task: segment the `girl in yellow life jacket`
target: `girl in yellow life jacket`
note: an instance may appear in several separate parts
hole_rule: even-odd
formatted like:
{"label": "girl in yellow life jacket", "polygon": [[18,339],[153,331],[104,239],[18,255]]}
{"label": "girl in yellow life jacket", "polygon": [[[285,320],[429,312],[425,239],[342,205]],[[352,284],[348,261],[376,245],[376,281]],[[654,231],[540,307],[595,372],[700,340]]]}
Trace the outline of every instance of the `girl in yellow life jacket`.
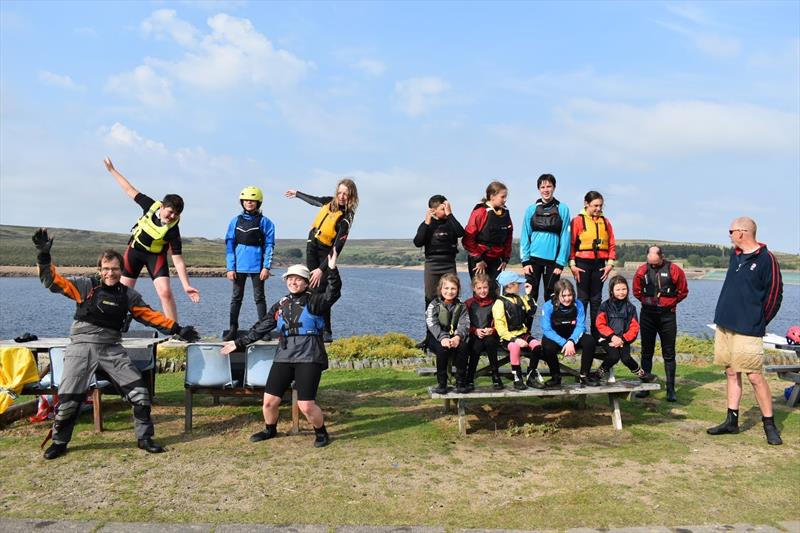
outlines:
{"label": "girl in yellow life jacket", "polygon": [[[327,269],[327,258],[333,249],[340,255],[348,236],[359,201],[357,188],[355,182],[349,178],[343,178],[337,184],[335,196],[326,196],[318,197],[307,194],[294,189],[289,189],[284,195],[289,198],[299,198],[312,205],[320,208],[313,222],[308,235],[306,255],[307,266],[311,273],[309,286],[315,291],[324,292],[327,283],[325,273]],[[330,310],[326,310],[325,315],[325,331],[323,338],[325,342],[331,342],[332,336]]]}
{"label": "girl in yellow life jacket", "polygon": [[137,190],[114,166],[110,158],[105,158],[104,163],[108,171],[115,179],[124,192],[142,208],[143,213],[131,230],[131,238],[123,256],[121,283],[133,289],[142,269],[146,268],[152,280],[157,294],[161,301],[164,314],[175,321],[178,317],[175,300],[171,290],[169,264],[166,255],[169,249],[173,263],[185,292],[192,302],[196,303],[200,302],[200,292],[191,286],[182,253],[180,232],[178,225],[184,205],[182,198],[176,194],[167,194],[161,201],[157,201]]}
{"label": "girl in yellow life jacket", "polygon": [[575,278],[578,298],[586,309],[590,308],[590,320],[592,336],[596,339],[600,338],[595,323],[601,302],[603,285],[613,269],[616,258],[616,247],[613,229],[610,220],[603,214],[604,198],[598,191],[588,191],[584,198],[584,208],[571,222],[572,243],[569,264]]}
{"label": "girl in yellow life jacket", "polygon": [[525,390],[527,387],[523,379],[521,364],[521,350],[540,352],[540,342],[530,334],[530,329],[536,310],[536,303],[531,301],[528,295],[521,296],[519,292],[520,284],[525,284],[525,277],[510,271],[503,271],[498,275],[497,280],[501,293],[492,307],[495,329],[502,344],[509,352],[515,390]]}

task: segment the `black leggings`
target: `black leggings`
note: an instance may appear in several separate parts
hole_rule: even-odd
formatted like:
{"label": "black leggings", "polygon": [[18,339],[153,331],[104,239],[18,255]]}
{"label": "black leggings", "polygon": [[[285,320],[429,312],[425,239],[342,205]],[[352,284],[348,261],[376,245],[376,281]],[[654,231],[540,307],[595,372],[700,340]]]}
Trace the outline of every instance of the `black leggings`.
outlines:
{"label": "black leggings", "polygon": [[490,259],[477,259],[468,254],[468,268],[471,281],[475,275],[474,269],[476,264],[482,261],[486,262],[486,273],[490,279],[490,294],[494,295],[497,294],[498,285],[497,284],[496,279],[500,272],[500,266],[503,262],[502,258]]}
{"label": "black leggings", "polygon": [[614,365],[620,361],[630,370],[635,373],[640,369],[639,365],[631,356],[631,349],[629,343],[625,342],[622,347],[614,348],[606,345],[606,355],[601,365],[604,371],[610,370]]}
{"label": "black leggings", "polygon": [[554,288],[554,284],[560,279],[560,274],[554,274],[553,271],[557,266],[555,262],[542,259],[534,258],[531,265],[533,269],[532,273],[526,276],[527,282],[531,284],[532,288],[531,295],[534,301],[538,301],[539,289],[539,284],[541,279],[543,286],[543,302],[548,301],[552,296]]}
{"label": "black leggings", "polygon": [[265,317],[267,311],[264,287],[264,281],[260,279],[260,273],[241,273],[237,272],[233,284],[233,290],[230,308],[230,327],[238,329],[238,321],[244,293],[246,280],[250,278],[253,289],[253,294],[256,305],[259,321]]}
{"label": "black leggings", "polygon": [[466,376],[467,356],[467,343],[462,341],[457,348],[446,348],[442,346],[440,341],[428,332],[427,343],[428,349],[433,351],[436,357],[436,368],[437,380],[439,385],[446,385],[451,366],[450,360],[453,358],[457,369],[457,375],[462,379]]}
{"label": "black leggings", "polygon": [[642,368],[649,373],[652,369],[656,338],[656,334],[660,338],[662,355],[664,362],[665,368],[675,367],[675,347],[677,332],[677,323],[675,309],[664,309],[654,310],[643,307],[640,315],[641,349]]}
{"label": "black leggings", "polygon": [[469,355],[467,371],[467,382],[474,382],[477,367],[481,353],[485,352],[489,360],[492,372],[496,372],[498,368],[498,361],[497,352],[499,344],[499,337],[495,334],[484,337],[483,339],[473,335],[469,336],[468,347],[468,351]]}
{"label": "black leggings", "polygon": [[580,273],[580,281],[576,282],[577,297],[583,304],[585,310],[590,308],[590,330],[593,337],[599,339],[600,335],[596,327],[596,319],[602,299],[602,291],[604,283],[601,278],[606,265],[606,261],[602,259],[586,259],[576,258],[576,266],[585,271]]}

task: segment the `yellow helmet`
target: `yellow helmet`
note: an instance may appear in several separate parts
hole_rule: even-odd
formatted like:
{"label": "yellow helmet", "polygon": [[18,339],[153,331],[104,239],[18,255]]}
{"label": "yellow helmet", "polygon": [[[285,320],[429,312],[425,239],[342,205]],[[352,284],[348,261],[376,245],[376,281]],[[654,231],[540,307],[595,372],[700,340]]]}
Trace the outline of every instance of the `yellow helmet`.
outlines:
{"label": "yellow helmet", "polygon": [[240,201],[249,200],[255,201],[259,203],[263,202],[263,194],[260,188],[253,186],[248,186],[241,190],[240,197]]}

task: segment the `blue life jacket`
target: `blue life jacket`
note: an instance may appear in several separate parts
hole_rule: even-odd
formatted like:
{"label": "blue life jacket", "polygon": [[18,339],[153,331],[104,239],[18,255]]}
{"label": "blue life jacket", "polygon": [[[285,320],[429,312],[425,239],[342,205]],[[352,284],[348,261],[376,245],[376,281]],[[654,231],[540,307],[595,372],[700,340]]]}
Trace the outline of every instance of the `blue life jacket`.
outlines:
{"label": "blue life jacket", "polygon": [[286,296],[281,300],[277,318],[277,328],[283,337],[296,336],[322,336],[325,325],[324,316],[312,314],[307,308],[308,292],[302,295],[294,298],[290,296]]}

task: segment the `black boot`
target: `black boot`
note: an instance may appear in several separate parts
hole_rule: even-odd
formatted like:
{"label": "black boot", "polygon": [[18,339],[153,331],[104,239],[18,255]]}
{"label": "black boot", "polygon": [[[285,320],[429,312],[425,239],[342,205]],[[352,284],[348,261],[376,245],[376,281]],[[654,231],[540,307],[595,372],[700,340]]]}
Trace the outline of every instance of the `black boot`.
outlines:
{"label": "black boot", "polygon": [[437,386],[431,390],[432,393],[439,394],[446,394],[449,392],[447,382],[447,376],[437,376]]}
{"label": "black boot", "polygon": [[520,366],[516,365],[512,366],[513,386],[515,390],[526,390],[527,388],[522,373]]}
{"label": "black boot", "polygon": [[502,390],[504,389],[504,385],[501,377],[498,370],[496,370],[496,369],[492,371],[492,376],[493,388],[496,390]]}
{"label": "black boot", "polygon": [[323,425],[319,428],[314,428],[315,434],[314,447],[323,447],[328,445],[331,441],[330,437],[323,423]]}
{"label": "black boot", "polygon": [[526,385],[531,388],[543,389],[544,385],[542,384],[540,376],[538,371],[535,367],[531,367],[528,372],[526,381]]}
{"label": "black boot", "polygon": [[137,440],[137,447],[150,453],[161,453],[165,451],[163,447],[156,443],[149,437]]}
{"label": "black boot", "polygon": [[675,388],[676,360],[670,361],[665,361],[666,387],[666,400],[669,402],[676,402],[677,400]]}
{"label": "black boot", "polygon": [[464,394],[470,392],[465,381],[463,377],[457,377],[456,382],[456,392],[460,394]]}
{"label": "black boot", "polygon": [[266,424],[264,430],[253,434],[249,437],[250,442],[259,442],[273,438],[277,435],[277,430],[276,428],[277,424]]}
{"label": "black boot", "polygon": [[774,421],[774,417],[762,417],[762,421],[768,444],[773,445],[780,445],[783,443],[781,438],[780,433],[775,425]]}
{"label": "black boot", "polygon": [[646,371],[640,367],[635,373],[640,380],[645,383],[651,383],[657,380],[657,376],[651,373]]}
{"label": "black boot", "polygon": [[61,456],[65,454],[67,450],[67,444],[55,443],[55,442],[49,446],[43,455],[44,459],[51,460]]}
{"label": "black boot", "polygon": [[222,340],[225,342],[232,341],[236,340],[238,337],[238,326],[231,325],[230,328],[226,334],[224,335]]}
{"label": "black boot", "polygon": [[581,375],[579,377],[579,382],[582,388],[583,387],[587,386],[591,387],[595,387],[600,385],[599,381],[591,374],[587,376]]}
{"label": "black boot", "polygon": [[558,374],[553,376],[544,383],[544,388],[561,388],[562,379],[560,374]]}
{"label": "black boot", "polygon": [[733,410],[729,408],[727,412],[726,420],[721,424],[707,429],[707,433],[711,435],[734,434],[739,433],[738,420],[739,415],[738,410]]}
{"label": "black boot", "polygon": [[597,383],[598,386],[603,384],[603,381],[607,378],[607,373],[603,367],[601,366],[594,371],[590,373],[588,379]]}

